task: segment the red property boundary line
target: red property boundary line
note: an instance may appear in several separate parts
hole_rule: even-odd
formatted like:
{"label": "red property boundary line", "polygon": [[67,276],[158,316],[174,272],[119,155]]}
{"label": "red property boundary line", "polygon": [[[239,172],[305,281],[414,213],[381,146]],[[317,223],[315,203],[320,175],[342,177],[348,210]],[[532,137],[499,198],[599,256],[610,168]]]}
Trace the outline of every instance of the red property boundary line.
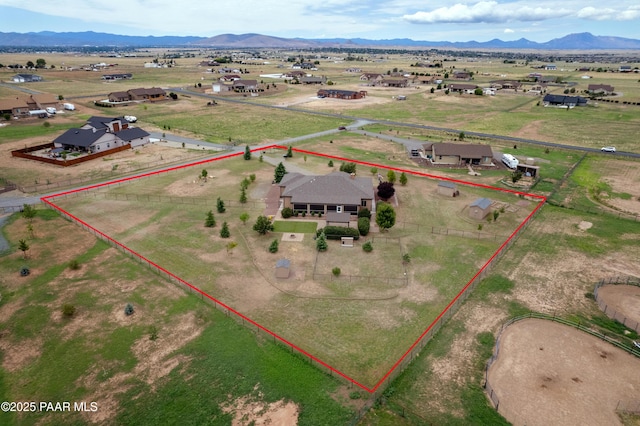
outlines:
{"label": "red property boundary line", "polygon": [[[458,183],[462,185],[476,187],[498,191],[539,200],[538,205],[497,250],[460,291],[378,382],[371,388],[360,383],[344,373],[321,360],[229,306],[121,243],[56,205],[52,200],[58,197],[99,188],[196,166],[243,155],[243,152],[239,152],[133,176],[88,186],[43,197],[42,202],[124,251],[144,262],[196,293],[233,314],[271,336],[276,340],[293,349],[346,380],[371,394],[376,393],[386,381],[390,380],[394,373],[398,374],[403,370],[398,368],[401,364],[411,357],[413,351],[421,344],[427,344],[423,339],[430,333],[434,333],[441,324],[440,322],[447,315],[451,316],[454,312],[453,308],[467,296],[467,291],[475,282],[501,254],[546,202],[546,197],[522,192],[509,189],[497,188],[487,185],[449,178],[426,173],[361,161],[353,160],[337,156],[300,149],[292,148],[293,152],[363,165],[397,171],[413,175]],[[251,150],[252,154],[270,149],[289,149],[277,144]]]}

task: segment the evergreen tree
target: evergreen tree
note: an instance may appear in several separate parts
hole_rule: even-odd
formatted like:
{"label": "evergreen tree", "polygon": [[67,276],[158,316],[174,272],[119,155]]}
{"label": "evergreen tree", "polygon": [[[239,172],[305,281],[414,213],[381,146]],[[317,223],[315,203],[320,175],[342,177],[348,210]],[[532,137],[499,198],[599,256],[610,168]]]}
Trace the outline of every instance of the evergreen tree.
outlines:
{"label": "evergreen tree", "polygon": [[400,176],[399,181],[402,186],[405,186],[407,184],[408,180],[408,179],[405,172],[402,172]]}
{"label": "evergreen tree", "polygon": [[286,173],[287,173],[285,167],[281,161],[276,168],[275,170],[274,179],[276,183],[280,183],[280,182]]}
{"label": "evergreen tree", "polygon": [[23,253],[23,257],[26,259],[27,258],[27,254],[26,253],[30,248],[30,247],[26,241],[27,240],[21,239],[19,241],[19,251],[20,249]]}
{"label": "evergreen tree", "polygon": [[225,221],[222,226],[220,233],[220,237],[224,238],[228,238],[230,237],[230,233],[227,222]]}
{"label": "evergreen tree", "polygon": [[243,156],[244,160],[250,160],[251,158],[251,154],[250,147],[247,145],[246,145],[244,154]]}
{"label": "evergreen tree", "polygon": [[268,232],[273,230],[273,225],[268,217],[264,216],[265,215],[260,215],[257,219],[256,223],[254,224],[253,229],[261,235],[265,235]]}
{"label": "evergreen tree", "polygon": [[396,180],[396,175],[394,171],[395,170],[389,170],[387,173],[387,181],[393,184]]}
{"label": "evergreen tree", "polygon": [[328,249],[328,245],[326,240],[326,236],[324,232],[325,231],[321,232],[316,241],[316,247],[318,251],[323,252],[327,250]]}
{"label": "evergreen tree", "polygon": [[247,198],[246,191],[243,187],[241,190],[241,192],[239,201],[243,204],[247,202]]}
{"label": "evergreen tree", "polygon": [[207,216],[205,222],[205,227],[215,227],[216,223],[213,212],[211,211],[210,210],[207,214]]}
{"label": "evergreen tree", "polygon": [[226,208],[223,200],[219,197],[218,197],[216,202],[217,208],[217,212],[220,213],[224,213],[226,210]]}

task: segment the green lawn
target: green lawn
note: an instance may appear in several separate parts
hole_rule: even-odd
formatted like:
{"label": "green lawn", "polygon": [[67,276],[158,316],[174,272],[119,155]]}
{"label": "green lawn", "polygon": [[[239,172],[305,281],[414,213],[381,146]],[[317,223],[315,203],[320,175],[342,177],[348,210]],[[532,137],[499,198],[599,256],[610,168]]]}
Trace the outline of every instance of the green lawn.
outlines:
{"label": "green lawn", "polygon": [[308,222],[293,220],[287,221],[276,221],[273,223],[274,227],[274,232],[289,233],[315,233],[317,228],[317,222]]}

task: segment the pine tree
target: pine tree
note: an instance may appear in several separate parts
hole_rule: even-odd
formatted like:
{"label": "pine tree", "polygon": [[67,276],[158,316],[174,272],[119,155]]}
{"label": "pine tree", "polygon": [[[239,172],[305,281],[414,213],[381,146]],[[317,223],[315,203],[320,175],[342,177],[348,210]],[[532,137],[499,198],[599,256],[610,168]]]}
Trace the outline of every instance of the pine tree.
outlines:
{"label": "pine tree", "polygon": [[207,216],[205,222],[205,227],[215,227],[216,223],[213,212],[211,211],[210,210],[207,214]]}
{"label": "pine tree", "polygon": [[23,253],[23,255],[25,259],[27,258],[27,254],[26,253],[30,248],[30,247],[26,241],[27,240],[21,239],[20,238],[18,247]]}
{"label": "pine tree", "polygon": [[230,237],[230,233],[227,222],[225,221],[222,226],[220,233],[220,237],[223,238],[228,238]]}
{"label": "pine tree", "polygon": [[224,201],[219,197],[218,197],[216,202],[217,208],[217,212],[220,213],[224,213],[226,210],[224,203]]}
{"label": "pine tree", "polygon": [[327,250],[328,249],[328,245],[326,239],[325,233],[321,232],[316,241],[316,247],[318,251],[323,252]]}
{"label": "pine tree", "polygon": [[394,171],[393,170],[389,170],[387,173],[387,181],[391,183],[395,183],[396,179],[396,175]]}
{"label": "pine tree", "polygon": [[240,200],[239,198],[240,203],[244,203],[243,204],[247,202],[247,198],[246,191],[243,187],[241,190]]}
{"label": "pine tree", "polygon": [[405,172],[402,172],[400,176],[399,181],[402,186],[405,186],[407,184],[408,180],[407,176],[406,176]]}
{"label": "pine tree", "polygon": [[244,154],[243,156],[244,160],[250,160],[251,158],[251,153],[250,149],[248,145],[246,145]]}
{"label": "pine tree", "polygon": [[281,161],[275,169],[274,179],[276,183],[280,183],[280,182],[286,173],[287,173],[285,167]]}

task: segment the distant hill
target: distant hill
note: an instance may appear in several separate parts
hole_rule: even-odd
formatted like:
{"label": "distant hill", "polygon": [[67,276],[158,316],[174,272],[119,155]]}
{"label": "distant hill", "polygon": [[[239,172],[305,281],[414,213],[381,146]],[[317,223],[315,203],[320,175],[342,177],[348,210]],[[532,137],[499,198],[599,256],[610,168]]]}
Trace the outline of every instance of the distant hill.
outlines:
{"label": "distant hill", "polygon": [[432,41],[421,41],[404,38],[376,40],[356,38],[352,39],[341,38],[323,39],[283,38],[257,34],[223,34],[212,37],[150,36],[130,36],[91,32],[70,32],[4,33],[0,32],[0,46],[25,47],[75,47],[90,46],[103,47],[107,46],[120,47],[148,47],[159,46],[172,47],[187,46],[233,48],[294,48],[335,47],[384,47],[407,48],[449,48],[472,49],[529,49],[552,50],[597,50],[640,49],[640,40],[608,36],[595,36],[589,33],[572,34],[542,43],[531,41],[523,38],[513,41],[504,41],[496,39],[485,42],[470,41],[466,42]]}

